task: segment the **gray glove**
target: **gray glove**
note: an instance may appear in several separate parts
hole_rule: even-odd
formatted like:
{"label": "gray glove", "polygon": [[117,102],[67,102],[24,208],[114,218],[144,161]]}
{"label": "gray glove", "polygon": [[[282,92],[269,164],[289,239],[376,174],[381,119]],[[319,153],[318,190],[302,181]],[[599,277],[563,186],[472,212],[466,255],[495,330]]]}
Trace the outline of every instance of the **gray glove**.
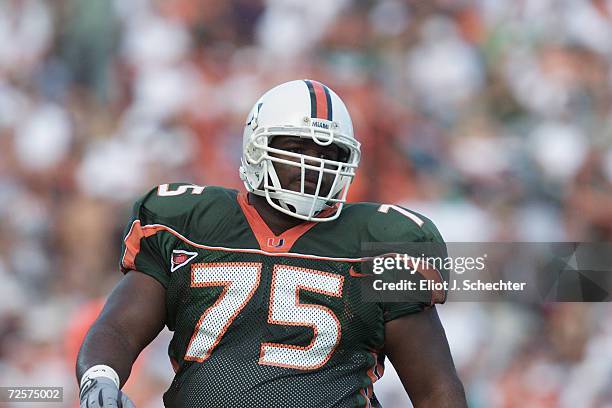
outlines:
{"label": "gray glove", "polygon": [[95,377],[87,380],[81,388],[80,395],[80,408],[135,408],[135,406],[127,396],[116,385],[111,379],[104,377]]}

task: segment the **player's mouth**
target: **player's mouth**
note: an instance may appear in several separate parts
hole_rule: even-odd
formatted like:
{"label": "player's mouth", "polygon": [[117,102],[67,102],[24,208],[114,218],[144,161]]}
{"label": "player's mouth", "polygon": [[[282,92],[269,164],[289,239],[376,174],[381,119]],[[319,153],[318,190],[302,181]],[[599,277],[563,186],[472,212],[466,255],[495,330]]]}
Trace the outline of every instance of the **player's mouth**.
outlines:
{"label": "player's mouth", "polygon": [[[313,194],[316,192],[318,181],[318,176],[310,176],[306,175],[304,182],[304,192],[308,194]],[[301,188],[301,176],[292,180],[291,185],[291,189],[299,192]],[[330,189],[326,186],[327,182],[326,184],[322,179],[321,185],[319,189],[319,195]]]}
{"label": "player's mouth", "polygon": [[[317,183],[318,182],[314,181],[306,179],[305,181],[304,179],[304,192],[310,194],[314,194],[315,190],[316,192]],[[301,179],[297,179],[291,183],[292,188],[297,191],[300,191],[301,187]]]}

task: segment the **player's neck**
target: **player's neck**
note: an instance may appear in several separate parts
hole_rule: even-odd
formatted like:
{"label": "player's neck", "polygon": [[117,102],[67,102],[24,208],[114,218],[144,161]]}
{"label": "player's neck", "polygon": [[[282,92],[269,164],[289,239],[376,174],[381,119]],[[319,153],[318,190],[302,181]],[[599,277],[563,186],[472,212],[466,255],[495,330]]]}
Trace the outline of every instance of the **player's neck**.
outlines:
{"label": "player's neck", "polygon": [[289,229],[306,221],[304,221],[283,213],[275,209],[269,205],[265,197],[259,196],[248,192],[248,202],[256,209],[260,216],[274,234],[279,235]]}

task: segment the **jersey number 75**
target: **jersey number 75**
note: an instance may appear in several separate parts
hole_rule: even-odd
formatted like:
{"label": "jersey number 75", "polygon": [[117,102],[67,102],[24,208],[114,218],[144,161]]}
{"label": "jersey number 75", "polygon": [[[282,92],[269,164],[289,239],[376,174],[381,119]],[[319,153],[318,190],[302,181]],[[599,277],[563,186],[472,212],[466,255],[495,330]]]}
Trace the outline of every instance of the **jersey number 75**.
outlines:
{"label": "jersey number 75", "polygon": [[[334,297],[342,297],[344,276],[315,270],[277,264],[273,269],[268,316],[268,324],[313,327],[314,336],[308,346],[300,346],[265,342],[260,345],[259,364],[306,370],[316,369],[324,365],[332,355],[341,338],[341,327],[338,318],[329,308],[321,305],[300,303],[300,291],[311,291]],[[234,320],[250,300],[259,285],[262,265],[258,263],[238,262],[210,263],[193,264],[191,274],[191,287],[200,287],[223,286],[222,292],[214,304],[205,310],[198,321],[186,351],[185,360],[202,362],[209,358],[217,345]]]}

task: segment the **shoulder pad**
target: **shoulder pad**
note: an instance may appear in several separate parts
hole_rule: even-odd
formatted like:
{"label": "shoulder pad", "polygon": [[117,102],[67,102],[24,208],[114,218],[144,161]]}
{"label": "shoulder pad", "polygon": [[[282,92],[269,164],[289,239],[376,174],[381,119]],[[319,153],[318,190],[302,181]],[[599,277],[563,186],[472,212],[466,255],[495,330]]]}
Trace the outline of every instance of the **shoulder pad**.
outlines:
{"label": "shoulder pad", "polygon": [[134,211],[143,222],[151,223],[160,222],[173,219],[192,213],[194,209],[204,207],[211,203],[220,199],[226,199],[230,197],[232,190],[213,186],[201,186],[188,183],[171,183],[157,186],[151,190],[135,203]]}
{"label": "shoulder pad", "polygon": [[443,239],[432,221],[423,215],[400,206],[384,204],[378,206],[375,212],[369,217],[368,224],[368,232],[374,242],[443,242]]}

